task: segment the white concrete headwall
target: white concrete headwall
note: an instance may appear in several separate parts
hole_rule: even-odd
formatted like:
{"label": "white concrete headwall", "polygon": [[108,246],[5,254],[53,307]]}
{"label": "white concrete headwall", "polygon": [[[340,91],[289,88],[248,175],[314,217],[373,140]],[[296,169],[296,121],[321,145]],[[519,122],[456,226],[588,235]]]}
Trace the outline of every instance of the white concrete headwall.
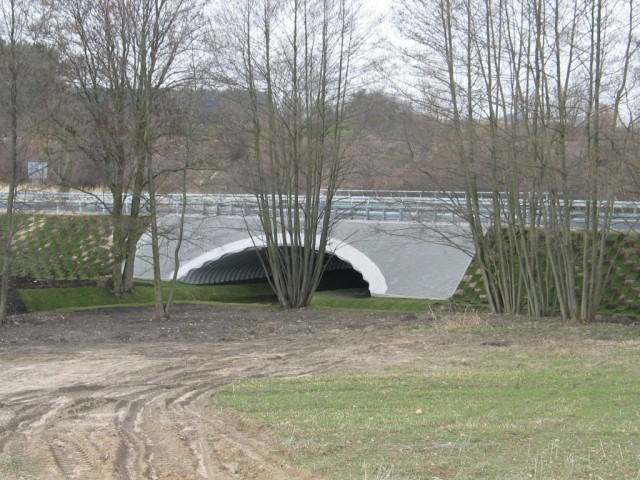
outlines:
{"label": "white concrete headwall", "polygon": [[[408,222],[374,222],[345,220],[339,223],[332,232],[328,250],[351,264],[369,284],[370,292],[373,296],[382,296],[435,299],[447,299],[454,294],[471,261],[472,243],[466,231],[459,226],[445,224],[431,226],[427,229],[417,224]],[[184,238],[179,257],[180,263],[178,278],[183,279],[188,278],[189,272],[207,265],[225,258],[225,263],[233,262],[234,255],[260,247],[264,244],[257,233],[252,238],[247,231],[259,232],[255,218],[249,226],[243,218],[230,216],[210,217],[187,217]],[[162,218],[163,240],[161,244],[161,271],[164,278],[170,278],[173,271],[177,218],[172,216]],[[150,250],[149,237],[145,234],[139,244],[135,275],[139,278],[151,278]]]}

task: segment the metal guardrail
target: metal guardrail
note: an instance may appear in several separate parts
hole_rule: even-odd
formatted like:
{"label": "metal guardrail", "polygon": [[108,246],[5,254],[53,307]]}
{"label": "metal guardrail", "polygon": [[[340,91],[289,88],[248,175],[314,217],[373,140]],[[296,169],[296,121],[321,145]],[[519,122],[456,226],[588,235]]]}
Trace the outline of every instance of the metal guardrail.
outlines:
{"label": "metal guardrail", "polygon": [[[334,216],[351,220],[437,223],[441,222],[458,224],[466,222],[462,213],[465,197],[463,192],[371,191],[367,190],[344,190],[334,196],[332,208]],[[108,193],[93,194],[74,192],[62,193],[35,191],[23,191],[18,193],[16,200],[16,209],[23,212],[38,213],[57,213],[108,214],[112,208],[112,196]],[[258,214],[257,202],[253,195],[209,194],[188,194],[186,213],[190,215],[213,216],[254,216]],[[617,229],[630,229],[640,227],[640,202],[620,201],[614,203],[613,227]],[[175,214],[181,211],[182,195],[161,195],[156,198],[159,214]],[[587,201],[577,200],[571,204],[572,222],[577,226],[584,222]],[[481,214],[488,218],[494,208],[490,192],[479,195]],[[6,206],[7,192],[0,192],[0,208]],[[125,201],[125,211],[130,211],[130,198]]]}

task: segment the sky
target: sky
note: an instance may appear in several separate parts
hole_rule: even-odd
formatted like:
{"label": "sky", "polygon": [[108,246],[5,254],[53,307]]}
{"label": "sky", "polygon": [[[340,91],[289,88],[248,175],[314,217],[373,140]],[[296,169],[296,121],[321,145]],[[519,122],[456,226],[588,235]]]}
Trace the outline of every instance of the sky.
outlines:
{"label": "sky", "polygon": [[374,15],[382,15],[389,22],[391,22],[391,12],[392,8],[393,0],[363,0],[363,8],[365,9],[366,13],[370,13]]}
{"label": "sky", "polygon": [[392,0],[363,0],[364,7],[369,10],[374,11],[378,13],[383,13],[390,10],[392,4]]}

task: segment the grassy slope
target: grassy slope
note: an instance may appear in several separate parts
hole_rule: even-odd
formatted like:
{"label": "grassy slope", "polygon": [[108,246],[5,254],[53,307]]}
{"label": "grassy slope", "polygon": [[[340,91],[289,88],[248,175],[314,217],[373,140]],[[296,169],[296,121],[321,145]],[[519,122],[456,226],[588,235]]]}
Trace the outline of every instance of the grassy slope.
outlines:
{"label": "grassy slope", "polygon": [[[608,242],[608,267],[609,273],[600,308],[602,314],[625,315],[634,316],[640,319],[640,235],[636,233],[623,234],[612,233]],[[486,297],[484,290],[481,273],[477,266],[472,262],[461,284],[452,299],[458,302],[477,305],[486,305]],[[577,236],[575,237],[576,249],[580,248]],[[580,261],[577,255],[576,262],[579,270]]]}
{"label": "grassy slope", "polygon": [[17,215],[16,226],[13,242],[13,253],[11,269],[12,276],[32,278],[40,280],[61,279],[69,280],[97,278],[109,272],[111,219],[107,216],[35,215]]}
{"label": "grassy slope", "polygon": [[352,310],[390,311],[399,312],[424,312],[437,302],[427,300],[394,298],[386,298],[372,297],[356,298],[340,297],[330,294],[332,293],[319,292],[314,297],[311,305],[314,307],[335,309]]}
{"label": "grassy slope", "polygon": [[[42,289],[23,289],[19,291],[27,308],[31,312],[61,310],[66,311],[88,308],[119,306],[152,305],[154,301],[154,294],[152,284],[138,284],[132,294],[119,298],[109,292],[106,287],[48,288]],[[273,293],[268,284],[222,285],[212,286],[193,286],[176,283],[175,302],[203,302],[262,302],[271,298]],[[168,298],[169,285],[166,285],[164,298]]]}
{"label": "grassy slope", "polygon": [[[640,332],[637,327],[601,324],[581,329],[559,322],[465,327],[443,332],[430,325],[416,327],[454,345],[435,365],[413,365],[408,371],[289,379],[257,379],[229,387],[215,396],[216,403],[232,407],[273,427],[289,446],[293,461],[333,479],[377,478],[410,479],[438,478],[477,479],[640,478]],[[516,344],[512,347],[477,349],[459,343],[459,335],[471,335],[476,345],[499,334]]]}

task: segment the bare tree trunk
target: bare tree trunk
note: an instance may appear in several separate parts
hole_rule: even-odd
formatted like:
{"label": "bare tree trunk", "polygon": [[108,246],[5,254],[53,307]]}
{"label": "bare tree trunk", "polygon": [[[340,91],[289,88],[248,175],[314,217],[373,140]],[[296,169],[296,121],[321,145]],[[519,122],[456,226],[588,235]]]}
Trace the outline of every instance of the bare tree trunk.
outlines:
{"label": "bare tree trunk", "polygon": [[160,257],[157,209],[154,174],[153,169],[153,163],[149,158],[148,162],[149,176],[149,208],[151,228],[152,267],[153,275],[154,293],[155,319],[160,320],[168,318],[168,313],[165,309],[162,290],[162,280],[159,261]]}
{"label": "bare tree trunk", "polygon": [[12,241],[14,233],[14,206],[18,176],[18,84],[16,58],[16,40],[14,34],[15,28],[13,24],[14,20],[13,10],[15,6],[12,1],[11,12],[12,26],[9,43],[10,103],[10,174],[9,181],[4,232],[2,274],[0,281],[0,325],[5,325],[7,318],[8,292],[12,254]]}
{"label": "bare tree trunk", "polygon": [[133,186],[131,191],[130,210],[127,215],[127,225],[125,231],[125,237],[124,250],[125,254],[124,265],[121,272],[122,280],[122,293],[126,294],[133,291],[133,279],[135,261],[137,250],[137,244],[143,229],[140,220],[143,211],[145,186],[148,186],[147,172],[145,170],[144,156],[137,159],[136,164]]}
{"label": "bare tree trunk", "polygon": [[20,112],[18,94],[19,86],[18,41],[18,28],[25,28],[25,25],[18,25],[18,6],[16,0],[11,0],[8,6],[3,3],[3,7],[10,10],[2,12],[6,21],[7,39],[3,39],[0,50],[7,64],[9,89],[9,136],[10,146],[9,150],[10,172],[3,238],[2,263],[0,282],[0,325],[4,325],[7,320],[7,316],[10,269],[12,261],[12,243],[15,225],[14,216],[14,208],[18,178],[18,148],[19,116]]}
{"label": "bare tree trunk", "polygon": [[181,194],[181,203],[179,215],[178,233],[175,246],[173,252],[173,276],[172,276],[169,290],[164,310],[165,316],[170,316],[170,314],[173,303],[177,281],[178,272],[180,265],[180,253],[184,236],[184,231],[187,201],[187,174],[189,167],[189,160],[191,156],[190,150],[189,139],[187,141],[186,161],[182,171]]}

